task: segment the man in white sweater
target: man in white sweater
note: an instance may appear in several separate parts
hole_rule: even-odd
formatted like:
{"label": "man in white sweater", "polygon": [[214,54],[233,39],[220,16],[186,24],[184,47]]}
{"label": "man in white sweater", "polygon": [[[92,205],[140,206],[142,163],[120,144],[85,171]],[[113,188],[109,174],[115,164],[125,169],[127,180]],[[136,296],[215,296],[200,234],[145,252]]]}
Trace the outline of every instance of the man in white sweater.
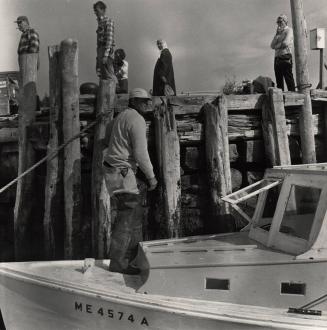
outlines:
{"label": "man in white sweater", "polygon": [[156,189],[157,183],[149,156],[147,147],[146,130],[146,124],[143,116],[147,110],[148,102],[150,99],[147,92],[140,88],[134,88],[129,95],[129,107],[119,114],[108,126],[105,142],[107,147],[104,151],[104,159],[103,166],[106,184],[109,194],[117,199],[117,206],[118,210],[116,220],[113,226],[109,253],[110,263],[109,270],[115,272],[126,274],[135,275],[141,271],[137,268],[132,266],[131,263],[136,256],[138,244],[142,239],[142,220],[137,215],[137,209],[140,205],[140,197],[135,175],[138,166],[148,180],[148,190]]}
{"label": "man in white sweater", "polygon": [[295,84],[293,75],[292,70],[292,57],[293,35],[293,30],[288,25],[288,19],[285,14],[281,14],[277,19],[277,30],[275,35],[271,43],[271,48],[275,50],[275,58],[274,67],[276,79],[277,87],[284,90],[284,78],[289,91],[295,91]]}

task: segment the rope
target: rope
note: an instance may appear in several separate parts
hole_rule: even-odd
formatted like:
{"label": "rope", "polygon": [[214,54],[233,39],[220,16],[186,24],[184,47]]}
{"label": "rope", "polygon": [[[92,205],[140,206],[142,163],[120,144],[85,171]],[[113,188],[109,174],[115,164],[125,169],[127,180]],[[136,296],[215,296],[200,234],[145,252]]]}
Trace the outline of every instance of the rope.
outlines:
{"label": "rope", "polygon": [[311,83],[307,83],[305,84],[301,84],[295,87],[296,88],[300,91],[301,90],[309,88],[313,87],[312,86],[312,85]]}
{"label": "rope", "polygon": [[322,303],[327,300],[327,294],[325,294],[320,297],[300,307],[300,309],[306,309],[311,308]]}
{"label": "rope", "polygon": [[92,122],[83,128],[80,132],[69,139],[61,145],[55,150],[40,160],[25,171],[18,176],[13,180],[4,186],[0,188],[0,194],[1,194],[17,182],[22,178],[31,172],[43,163],[48,160],[50,161],[56,157],[60,151],[73,141],[78,138],[82,135],[90,128],[96,125],[100,120],[103,117],[111,115],[111,111],[107,113],[102,113],[96,116],[96,119]]}

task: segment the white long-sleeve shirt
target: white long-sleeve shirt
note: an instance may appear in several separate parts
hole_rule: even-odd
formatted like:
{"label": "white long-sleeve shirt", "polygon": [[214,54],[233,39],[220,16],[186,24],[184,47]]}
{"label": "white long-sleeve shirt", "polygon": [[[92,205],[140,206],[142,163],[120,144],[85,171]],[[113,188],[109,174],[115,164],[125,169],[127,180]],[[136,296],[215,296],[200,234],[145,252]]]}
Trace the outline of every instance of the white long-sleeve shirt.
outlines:
{"label": "white long-sleeve shirt", "polygon": [[127,79],[128,79],[128,62],[124,60],[123,61],[123,65],[117,70],[116,75],[118,79],[118,80]]}
{"label": "white long-sleeve shirt", "polygon": [[290,54],[292,53],[293,39],[293,29],[288,26],[286,26],[280,33],[275,35],[271,43],[271,48],[275,50],[275,57],[277,57],[281,55]]}
{"label": "white long-sleeve shirt", "polygon": [[148,153],[146,133],[146,123],[144,119],[135,109],[128,108],[117,116],[108,129],[109,131],[105,142],[108,146],[104,151],[104,160],[112,166],[120,168],[127,167],[131,168],[135,171],[138,166],[147,178],[150,179],[154,177],[153,167]]}

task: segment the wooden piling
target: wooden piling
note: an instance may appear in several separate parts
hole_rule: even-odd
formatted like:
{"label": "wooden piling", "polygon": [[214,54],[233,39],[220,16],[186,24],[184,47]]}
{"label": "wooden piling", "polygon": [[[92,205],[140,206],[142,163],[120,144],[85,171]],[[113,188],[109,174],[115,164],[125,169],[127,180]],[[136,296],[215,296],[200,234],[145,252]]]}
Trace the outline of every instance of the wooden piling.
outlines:
{"label": "wooden piling", "polygon": [[315,143],[313,129],[312,106],[310,95],[310,83],[308,65],[307,34],[307,28],[303,10],[303,4],[302,0],[290,0],[294,35],[294,45],[297,83],[299,91],[305,95],[304,104],[300,113],[299,121],[302,153],[302,163],[315,163],[316,161]]}
{"label": "wooden piling", "polygon": [[266,158],[268,161],[268,166],[270,167],[278,165],[287,165],[291,164],[290,152],[289,147],[287,131],[285,111],[283,95],[282,90],[275,88],[269,88],[268,95],[268,99],[263,103],[262,114],[262,129],[265,146]]}
{"label": "wooden piling", "polygon": [[232,230],[231,213],[228,204],[221,200],[222,197],[232,192],[232,186],[229,153],[228,128],[228,112],[226,99],[224,95],[220,95],[214,103],[215,104],[205,104],[203,109],[205,117],[205,137],[206,159],[208,172],[209,186],[211,202],[211,214],[214,220],[219,222],[217,225],[217,230],[223,232]]}
{"label": "wooden piling", "polygon": [[320,50],[320,54],[319,75],[319,83],[320,89],[325,89],[325,76],[324,59],[324,54],[325,52],[323,48],[321,49]]}
{"label": "wooden piling", "polygon": [[161,234],[169,238],[183,236],[181,225],[181,184],[180,161],[180,149],[179,138],[177,132],[177,127],[173,107],[166,99],[162,98],[161,104],[156,105],[154,115],[156,146],[159,170],[159,197],[158,206],[156,209],[156,218],[161,226]]}
{"label": "wooden piling", "polygon": [[[64,204],[63,195],[63,162],[62,151],[56,157],[47,161],[47,171],[45,189],[44,231],[44,236],[45,258],[48,260],[64,258],[63,248],[64,226],[63,215],[61,211]],[[50,106],[49,119],[50,125],[49,139],[47,147],[47,155],[52,154],[59,146],[63,142],[62,121],[63,117],[61,99],[62,101],[60,66],[60,47],[56,45],[48,47],[49,65],[49,90]]]}
{"label": "wooden piling", "polygon": [[[78,258],[80,251],[80,244],[82,244],[80,235],[81,225],[80,213],[81,193],[81,172],[80,149],[80,139],[76,139],[64,148],[64,189],[65,211],[65,228],[64,255],[66,259]],[[78,63],[78,46],[77,41],[71,39],[67,39],[61,42],[61,51],[60,55],[61,59],[62,95],[63,125],[63,134],[64,142],[80,132],[79,107]]]}
{"label": "wooden piling", "polygon": [[[27,127],[35,121],[37,102],[37,93],[36,89],[37,71],[38,54],[23,54],[19,56],[20,76],[20,98],[18,132],[19,155],[18,166],[18,175],[22,173],[35,163],[35,152],[31,144],[28,140],[27,133]],[[30,173],[18,181],[17,186],[16,198],[14,212],[14,230],[15,260],[20,261],[27,260],[31,258],[29,246],[30,217],[34,199],[34,174]]]}
{"label": "wooden piling", "polygon": [[113,119],[114,111],[115,94],[116,84],[114,80],[100,80],[97,100],[96,115],[101,117],[95,129],[92,166],[92,244],[93,254],[99,258],[103,258],[108,256],[110,241],[111,215],[110,212],[110,197],[107,191],[102,171],[103,155],[103,140],[105,137],[107,124]]}

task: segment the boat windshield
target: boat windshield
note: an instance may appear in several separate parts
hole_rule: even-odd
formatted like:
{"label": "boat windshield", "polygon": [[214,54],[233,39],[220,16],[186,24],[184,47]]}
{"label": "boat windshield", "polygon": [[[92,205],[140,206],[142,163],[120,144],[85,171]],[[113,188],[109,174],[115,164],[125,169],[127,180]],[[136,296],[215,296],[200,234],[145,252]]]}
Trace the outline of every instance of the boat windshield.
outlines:
{"label": "boat windshield", "polygon": [[279,232],[284,233],[289,235],[307,240],[309,240],[310,233],[317,208],[321,192],[321,189],[305,186],[292,185],[288,198],[286,207],[279,230]]}
{"label": "boat windshield", "polygon": [[[228,195],[222,198],[223,201],[230,203],[233,208],[237,211],[250,223],[252,218],[253,217],[258,199],[258,195],[267,194],[268,196],[265,201],[265,206],[264,210],[263,215],[259,222],[259,226],[265,226],[263,228],[269,231],[270,226],[278,198],[281,182],[282,184],[282,179],[272,178],[266,178],[240,190]],[[238,208],[237,203],[239,206]]]}
{"label": "boat windshield", "polygon": [[280,191],[280,185],[271,188],[268,190],[267,195],[265,199],[262,215],[253,225],[255,227],[259,227],[264,230],[269,231],[271,226],[272,221],[274,216]]}

